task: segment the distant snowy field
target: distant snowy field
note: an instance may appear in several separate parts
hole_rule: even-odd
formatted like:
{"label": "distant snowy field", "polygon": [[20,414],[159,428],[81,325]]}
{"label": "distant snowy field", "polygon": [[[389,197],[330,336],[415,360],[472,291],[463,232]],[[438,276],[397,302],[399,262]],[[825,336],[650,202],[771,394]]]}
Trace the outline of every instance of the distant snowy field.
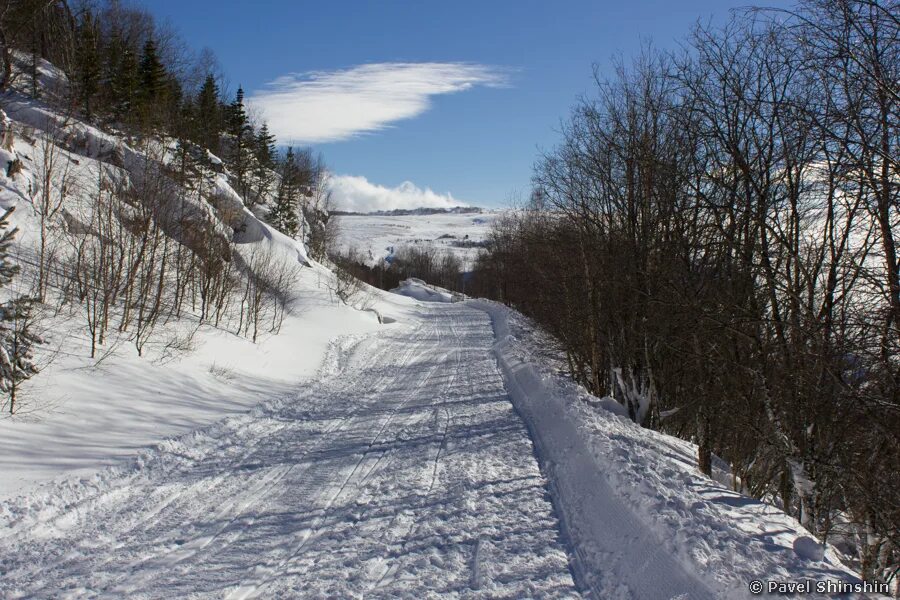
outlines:
{"label": "distant snowy field", "polygon": [[479,250],[478,244],[482,243],[488,235],[492,224],[502,213],[498,211],[484,211],[479,213],[389,216],[383,215],[343,215],[336,217],[339,230],[339,245],[344,249],[356,248],[371,266],[389,257],[403,246],[412,245],[430,245],[442,251],[449,251],[461,258],[468,269],[472,266]]}

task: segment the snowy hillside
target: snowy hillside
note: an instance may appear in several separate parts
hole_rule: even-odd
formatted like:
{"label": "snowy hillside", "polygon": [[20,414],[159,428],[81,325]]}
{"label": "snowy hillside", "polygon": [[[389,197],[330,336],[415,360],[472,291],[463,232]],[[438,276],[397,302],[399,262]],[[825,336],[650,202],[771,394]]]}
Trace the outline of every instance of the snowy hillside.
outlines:
{"label": "snowy hillside", "polygon": [[[212,173],[206,193],[180,197],[161,234],[171,242],[191,245],[193,229],[209,228],[212,237],[234,248],[235,258],[251,270],[262,263],[259,256],[284,265],[297,276],[288,291],[278,336],[265,324],[256,344],[246,335],[236,335],[235,324],[224,315],[218,327],[199,317],[198,305],[160,323],[142,345],[139,358],[132,331],[112,331],[91,357],[90,310],[77,304],[51,307],[63,299],[65,278],[60,275],[48,282],[47,299],[38,324],[45,343],[36,353],[41,372],[26,383],[13,416],[0,419],[0,498],[11,498],[55,477],[94,472],[169,437],[244,410],[266,398],[291,392],[299,382],[315,372],[331,339],[337,335],[370,331],[379,326],[375,315],[345,306],[333,295],[332,273],[309,259],[304,245],[277,232],[246,209],[223,172]],[[133,185],[173,159],[173,149],[165,140],[137,146],[81,121],[62,115],[48,104],[13,91],[5,95],[4,147],[0,151],[0,209],[14,209],[10,219],[18,229],[14,252],[23,269],[10,288],[17,294],[34,295],[42,235],[57,253],[48,264],[64,265],[71,241],[91,240],[99,205],[110,182],[118,180]],[[48,100],[66,85],[65,76],[47,62],[41,64],[41,78]],[[267,307],[259,314],[263,318],[280,318]],[[62,273],[63,266],[53,266],[54,273]]]}
{"label": "snowy hillside", "polygon": [[356,248],[371,267],[388,259],[402,247],[411,245],[429,247],[459,256],[466,268],[470,268],[479,249],[489,233],[491,223],[499,216],[500,212],[490,211],[473,213],[461,213],[410,215],[343,215],[336,217],[339,237],[339,247],[346,249]]}

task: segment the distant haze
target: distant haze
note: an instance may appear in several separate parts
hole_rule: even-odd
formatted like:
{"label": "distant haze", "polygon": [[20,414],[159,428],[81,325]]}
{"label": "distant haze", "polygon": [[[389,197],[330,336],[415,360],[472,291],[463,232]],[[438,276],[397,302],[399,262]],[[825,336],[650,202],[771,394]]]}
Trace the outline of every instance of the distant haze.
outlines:
{"label": "distant haze", "polygon": [[395,187],[387,187],[368,181],[364,176],[334,175],[329,179],[329,188],[332,194],[333,208],[340,211],[361,212],[388,211],[398,209],[431,208],[449,208],[467,205],[467,202],[455,198],[449,193],[438,193],[428,188],[421,188],[408,180]]}

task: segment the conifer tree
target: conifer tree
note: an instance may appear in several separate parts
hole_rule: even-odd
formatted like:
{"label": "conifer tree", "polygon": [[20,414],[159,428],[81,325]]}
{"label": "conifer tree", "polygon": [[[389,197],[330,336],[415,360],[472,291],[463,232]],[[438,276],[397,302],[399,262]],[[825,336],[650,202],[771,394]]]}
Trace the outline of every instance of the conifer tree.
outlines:
{"label": "conifer tree", "polygon": [[144,46],[139,70],[140,76],[140,89],[142,96],[148,100],[155,100],[159,98],[164,90],[166,79],[166,72],[158,56],[155,43],[152,39],[148,39]]}
{"label": "conifer tree", "polygon": [[[33,348],[43,341],[32,331],[33,317],[32,313],[33,299],[24,297],[16,297],[0,305],[0,390],[7,395],[8,410],[10,414],[15,413],[17,396],[21,384],[39,371],[33,362]],[[12,207],[0,215],[0,287],[8,285],[19,271],[19,267],[9,260],[9,250],[18,229],[9,229],[9,216],[13,211]]]}
{"label": "conifer tree", "polygon": [[280,178],[275,205],[270,212],[268,220],[278,230],[292,237],[296,236],[300,229],[299,212],[299,204],[301,192],[300,185],[300,172],[293,148],[289,148],[280,166]]}
{"label": "conifer tree", "polygon": [[197,98],[197,121],[196,142],[208,149],[215,154],[219,154],[220,134],[223,125],[219,97],[219,91],[214,77],[210,74],[206,78]]}
{"label": "conifer tree", "polygon": [[90,119],[93,114],[93,99],[99,90],[100,76],[100,58],[98,46],[98,36],[97,25],[90,11],[86,11],[78,27],[78,38],[76,50],[76,58],[78,101],[86,117]]}
{"label": "conifer tree", "polygon": [[178,78],[171,74],[167,74],[162,96],[163,101],[160,105],[162,109],[163,125],[168,128],[169,133],[179,136],[184,135],[189,128],[182,118],[182,111],[185,101],[182,87]]}
{"label": "conifer tree", "polygon": [[126,121],[134,106],[139,83],[138,78],[139,65],[133,50],[125,41],[120,32],[114,30],[104,50],[104,54],[107,59],[104,71],[102,88],[106,103],[117,121]]}
{"label": "conifer tree", "polygon": [[271,134],[266,123],[263,123],[255,138],[255,156],[260,167],[264,169],[273,169],[275,166],[276,150],[275,145],[276,140],[275,136]]}
{"label": "conifer tree", "polygon": [[252,172],[252,182],[250,198],[247,199],[249,204],[260,204],[266,202],[277,179],[275,171],[277,167],[276,158],[275,136],[271,134],[265,122],[254,137],[253,146],[254,162]]}
{"label": "conifer tree", "polygon": [[178,137],[197,143],[199,136],[199,130],[200,126],[197,99],[188,96],[181,99],[173,109],[176,122],[174,134]]}
{"label": "conifer tree", "polygon": [[160,108],[165,99],[166,91],[171,85],[165,69],[158,55],[155,42],[149,38],[144,45],[138,72],[139,78],[138,98],[142,115],[152,126],[159,126]]}
{"label": "conifer tree", "polygon": [[228,108],[228,132],[231,138],[231,150],[229,156],[229,165],[235,177],[235,188],[246,201],[249,192],[248,179],[254,157],[253,146],[253,131],[246,113],[243,102],[244,94],[243,89],[239,87],[234,101]]}

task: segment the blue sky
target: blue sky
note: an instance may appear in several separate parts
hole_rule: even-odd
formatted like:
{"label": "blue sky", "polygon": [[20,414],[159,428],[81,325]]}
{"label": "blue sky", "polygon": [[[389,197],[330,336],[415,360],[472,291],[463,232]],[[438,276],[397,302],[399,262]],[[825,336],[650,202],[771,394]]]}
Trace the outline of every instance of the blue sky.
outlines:
{"label": "blue sky", "polygon": [[[355,208],[383,208],[413,203],[438,204],[449,194],[457,201],[485,206],[503,206],[515,191],[526,193],[538,149],[553,147],[560,123],[580,94],[591,93],[593,63],[609,73],[613,56],[632,57],[648,39],[659,48],[676,48],[698,19],[723,22],[730,8],[746,6],[747,0],[515,1],[303,1],[154,0],[142,3],[156,15],[171,22],[196,50],[206,46],[214,50],[233,89],[240,83],[274,127],[282,142],[297,142],[321,150],[334,173],[346,177],[338,194]],[[768,0],[765,5],[786,5],[784,1]]]}

